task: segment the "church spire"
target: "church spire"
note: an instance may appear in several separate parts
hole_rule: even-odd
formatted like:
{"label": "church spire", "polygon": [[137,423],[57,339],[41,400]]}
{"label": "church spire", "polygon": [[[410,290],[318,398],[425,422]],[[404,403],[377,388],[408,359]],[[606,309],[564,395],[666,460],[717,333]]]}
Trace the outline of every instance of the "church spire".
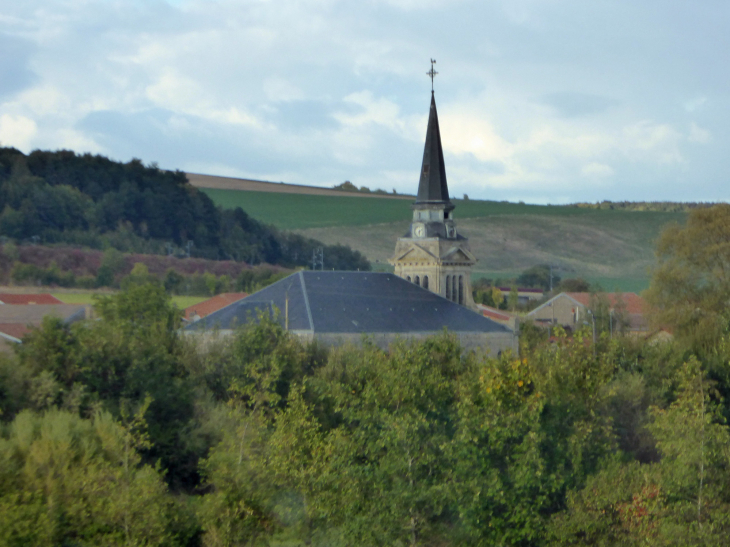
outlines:
{"label": "church spire", "polygon": [[431,103],[424,152],[416,204],[427,203],[450,203],[445,170],[445,166],[441,142],[439,126],[434,94],[432,89]]}
{"label": "church spire", "polygon": [[[470,283],[471,269],[476,260],[469,247],[467,238],[457,232],[453,216],[454,205],[449,198],[436,104],[432,87],[432,94],[424,152],[417,198],[412,205],[413,218],[409,231],[396,243],[395,256],[389,261],[394,267],[395,274],[456,303],[475,308]],[[431,70],[428,74],[432,80],[436,74],[434,67],[435,60],[431,59]]]}

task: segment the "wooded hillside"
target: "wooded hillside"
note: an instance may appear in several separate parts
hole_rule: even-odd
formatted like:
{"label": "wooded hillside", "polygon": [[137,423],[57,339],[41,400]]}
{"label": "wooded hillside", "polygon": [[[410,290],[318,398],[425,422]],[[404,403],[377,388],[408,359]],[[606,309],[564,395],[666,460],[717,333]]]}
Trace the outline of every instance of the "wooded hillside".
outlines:
{"label": "wooded hillside", "polygon": [[0,148],[0,234],[14,240],[50,244],[64,243],[99,249],[112,247],[122,251],[244,261],[251,264],[263,262],[291,267],[308,265],[315,248],[324,247],[328,268],[369,270],[369,264],[363,256],[342,245],[324,245],[316,240],[279,230],[253,219],[239,207],[228,209],[216,207],[209,197],[188,184],[185,173],[161,170],[154,165],[145,167],[138,159],[124,164],[91,154],[77,155],[70,151],[47,152],[35,151],[27,156],[14,148]]}

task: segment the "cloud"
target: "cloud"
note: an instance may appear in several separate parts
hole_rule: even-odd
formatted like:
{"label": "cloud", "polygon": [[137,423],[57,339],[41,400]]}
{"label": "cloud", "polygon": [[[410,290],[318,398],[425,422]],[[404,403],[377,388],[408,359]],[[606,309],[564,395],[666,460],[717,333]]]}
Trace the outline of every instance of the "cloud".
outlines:
{"label": "cloud", "polygon": [[686,161],[680,150],[681,133],[668,124],[659,124],[644,120],[624,128],[622,143],[626,156],[636,161],[648,160],[662,164],[676,164]]}
{"label": "cloud", "polygon": [[192,79],[175,73],[170,70],[164,73],[151,85],[146,88],[146,95],[155,106],[171,110],[183,114],[195,116],[203,119],[224,124],[251,126],[260,126],[262,122],[254,116],[237,106],[216,104],[215,100],[206,94],[204,89]]}
{"label": "cloud", "polygon": [[301,101],[305,99],[305,96],[301,89],[296,86],[286,79],[277,77],[272,77],[265,80],[263,84],[263,89],[269,102],[280,102]]}
{"label": "cloud", "polygon": [[369,124],[375,124],[384,126],[394,130],[402,130],[404,126],[404,122],[399,118],[399,107],[392,102],[384,98],[380,98],[376,99],[371,91],[365,90],[366,91],[357,92],[344,97],[343,102],[350,106],[354,106],[357,108],[350,108],[351,112],[339,112],[334,114],[335,119],[343,125],[351,127],[357,127]]}
{"label": "cloud", "polygon": [[14,94],[28,87],[37,81],[37,76],[28,65],[29,59],[38,47],[29,40],[0,32],[0,99]]}
{"label": "cloud", "polygon": [[614,173],[613,169],[609,166],[601,163],[594,162],[584,166],[581,170],[581,174],[587,177],[592,178],[603,178],[610,177]]}
{"label": "cloud", "polygon": [[428,113],[428,58],[438,58],[437,97],[450,186],[475,198],[486,197],[573,196],[573,201],[642,198],[643,188],[661,188],[663,199],[692,199],[720,195],[729,160],[711,155],[730,145],[725,129],[730,122],[730,106],[719,100],[729,87],[730,38],[721,24],[689,25],[686,21],[721,21],[712,5],[674,6],[661,10],[650,3],[621,0],[589,7],[580,1],[499,0],[495,2],[387,0],[355,3],[336,0],[113,2],[105,0],[26,0],[7,3],[0,18],[0,115],[3,143],[9,138],[22,147],[73,147],[80,151],[100,151],[120,160],[135,156],[172,168],[207,168],[220,173],[325,185],[349,179],[371,187],[396,186],[399,191],[415,191]]}
{"label": "cloud", "polygon": [[0,116],[0,145],[5,146],[11,146],[19,149],[25,152],[29,152],[31,147],[31,142],[37,131],[37,125],[32,119],[21,116],[13,116],[8,114],[4,114]]}
{"label": "cloud", "polygon": [[711,136],[710,132],[706,130],[699,127],[696,123],[692,122],[690,125],[690,130],[688,138],[689,142],[700,144],[708,144],[711,140]]}
{"label": "cloud", "polygon": [[583,93],[571,92],[549,93],[543,97],[543,102],[555,109],[558,115],[567,118],[574,118],[603,113],[619,103],[615,100],[607,97]]}
{"label": "cloud", "polygon": [[691,113],[696,111],[702,108],[707,102],[707,97],[703,96],[699,96],[685,102],[684,107],[686,111]]}

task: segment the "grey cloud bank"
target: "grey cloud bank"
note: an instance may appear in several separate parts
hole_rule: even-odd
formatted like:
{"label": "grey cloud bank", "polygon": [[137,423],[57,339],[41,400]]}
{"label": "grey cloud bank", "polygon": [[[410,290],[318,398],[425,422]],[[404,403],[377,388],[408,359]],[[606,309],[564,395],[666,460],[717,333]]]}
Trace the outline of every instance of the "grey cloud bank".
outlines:
{"label": "grey cloud bank", "polygon": [[413,192],[416,186],[430,97],[429,57],[437,58],[436,92],[450,188],[458,196],[466,192],[473,198],[553,203],[603,200],[727,200],[730,136],[729,3],[719,0],[668,4],[650,0],[592,2],[519,0],[446,2],[301,0],[253,1],[159,0],[127,2],[108,0],[0,1],[0,144],[28,151],[37,148],[99,153],[122,161],[136,157],[174,169],[327,186],[349,180],[359,185]]}

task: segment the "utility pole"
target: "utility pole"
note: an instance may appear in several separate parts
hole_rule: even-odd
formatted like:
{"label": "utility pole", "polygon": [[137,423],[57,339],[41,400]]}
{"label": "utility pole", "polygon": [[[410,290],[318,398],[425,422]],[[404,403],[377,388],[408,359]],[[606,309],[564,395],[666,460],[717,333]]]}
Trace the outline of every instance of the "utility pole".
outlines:
{"label": "utility pole", "polygon": [[312,270],[316,270],[319,265],[320,270],[324,270],[324,266],[323,249],[322,247],[317,247],[319,248],[313,249],[312,262]]}
{"label": "utility pole", "polygon": [[590,315],[592,320],[593,348],[593,354],[594,360],[596,357],[596,324],[595,317],[592,311],[593,310],[588,310],[588,314]]}
{"label": "utility pole", "polygon": [[612,308],[609,313],[610,317],[610,337],[612,340],[613,332],[613,317],[614,311]]}
{"label": "utility pole", "polygon": [[553,289],[553,267],[551,263],[550,268],[550,293],[552,293]]}

